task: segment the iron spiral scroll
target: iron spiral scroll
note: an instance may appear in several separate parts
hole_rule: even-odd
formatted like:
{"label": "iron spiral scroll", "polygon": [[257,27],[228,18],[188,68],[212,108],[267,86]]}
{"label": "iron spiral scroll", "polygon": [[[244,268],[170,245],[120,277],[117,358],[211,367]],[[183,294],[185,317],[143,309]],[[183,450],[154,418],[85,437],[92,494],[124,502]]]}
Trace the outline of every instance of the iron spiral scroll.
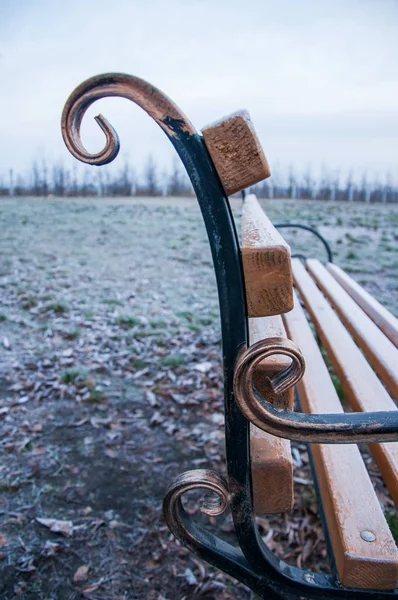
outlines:
{"label": "iron spiral scroll", "polygon": [[[276,558],[262,540],[258,532],[253,511],[250,453],[250,419],[264,429],[280,436],[312,442],[331,442],[382,441],[398,439],[398,412],[349,415],[349,421],[342,415],[306,415],[289,411],[279,411],[256,395],[252,388],[253,361],[257,362],[271,351],[267,342],[248,349],[245,288],[238,239],[228,199],[203,139],[177,105],[158,89],[138,77],[117,73],[109,73],[88,79],[74,90],[67,101],[62,116],[62,134],[66,145],[74,157],[83,162],[98,166],[107,164],[116,158],[120,145],[116,131],[101,114],[95,118],[105,135],[105,147],[98,153],[88,153],[81,140],[80,129],[85,112],[97,100],[107,97],[121,97],[131,100],[149,114],[163,130],[179,154],[194,188],[206,228],[212,254],[218,289],[223,346],[224,392],[228,480],[209,470],[189,471],[176,478],[167,491],[164,503],[165,518],[174,535],[199,556],[242,582],[264,598],[270,599],[317,598],[325,599],[348,598],[381,600],[392,593],[344,589],[339,586],[335,575],[317,574],[293,567]],[[184,493],[196,488],[216,493],[220,501],[202,506],[205,513],[219,514],[229,505],[233,517],[238,549],[197,524],[184,509],[181,500]],[[295,383],[303,372],[303,365],[297,352],[287,340],[277,342],[279,350],[287,347],[295,366],[279,380],[273,382],[276,389]],[[338,439],[332,439],[332,433],[338,430]]]}
{"label": "iron spiral scroll", "polygon": [[201,512],[209,516],[218,516],[224,513],[228,505],[230,500],[227,481],[217,473],[213,471],[205,469],[198,469],[185,472],[175,478],[168,488],[163,505],[164,514],[169,527],[173,532],[174,536],[187,546],[194,550],[197,542],[192,532],[183,525],[186,518],[187,514],[183,507],[182,500],[184,494],[190,491],[201,489],[216,495],[216,499],[211,499],[203,497],[201,504]]}

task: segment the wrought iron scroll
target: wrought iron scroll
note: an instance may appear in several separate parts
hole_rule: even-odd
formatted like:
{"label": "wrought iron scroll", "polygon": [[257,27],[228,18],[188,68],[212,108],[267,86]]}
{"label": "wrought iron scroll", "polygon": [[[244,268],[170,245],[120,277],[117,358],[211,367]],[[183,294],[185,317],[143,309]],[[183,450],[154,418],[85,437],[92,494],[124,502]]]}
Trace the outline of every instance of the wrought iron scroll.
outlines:
{"label": "wrought iron scroll", "polygon": [[[292,440],[317,443],[337,443],[391,441],[397,441],[398,411],[344,414],[308,414],[279,409],[263,398],[253,387],[253,376],[256,366],[266,358],[275,354],[284,354],[292,359],[291,365],[269,380],[275,393],[281,393],[299,381],[304,373],[305,363],[300,351],[292,341],[282,338],[269,338],[258,342],[240,352],[236,365],[234,375],[234,391],[236,400],[245,416],[256,426],[271,434]],[[390,420],[386,417],[391,416]]]}
{"label": "wrought iron scroll", "polygon": [[215,498],[203,498],[201,509],[203,513],[213,517],[223,514],[231,499],[227,481],[216,472],[204,469],[188,471],[175,478],[168,488],[163,504],[163,510],[168,526],[176,538],[188,548],[199,556],[243,582],[253,589],[257,589],[259,585],[259,577],[251,570],[249,565],[242,553],[231,545],[223,541],[195,523],[184,509],[182,499],[185,493],[194,490],[204,490],[211,493]]}

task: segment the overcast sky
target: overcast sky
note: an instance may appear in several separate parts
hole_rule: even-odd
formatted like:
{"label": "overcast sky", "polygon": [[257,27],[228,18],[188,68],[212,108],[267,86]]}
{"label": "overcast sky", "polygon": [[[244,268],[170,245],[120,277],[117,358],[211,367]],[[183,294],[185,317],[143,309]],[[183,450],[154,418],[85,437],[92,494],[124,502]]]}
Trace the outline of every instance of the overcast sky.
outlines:
{"label": "overcast sky", "polygon": [[[331,171],[352,168],[382,176],[388,171],[398,180],[398,0],[116,0],[0,0],[0,110],[1,118],[0,153],[0,173],[7,173],[11,166],[16,170],[29,170],[33,159],[45,155],[49,162],[61,160],[69,167],[73,161],[63,144],[60,132],[60,117],[65,100],[76,85],[92,75],[112,71],[131,73],[147,79],[174,99],[198,128],[240,108],[248,108],[272,169],[286,168],[291,162],[299,171],[311,164],[316,171],[324,165]],[[103,135],[91,117],[101,111],[118,131],[121,142],[121,153],[115,163],[120,167],[126,159],[140,170],[151,152],[161,165],[171,165],[173,151],[164,134],[142,111],[126,100],[108,99],[97,103],[86,115],[82,137],[90,151],[100,150]]]}

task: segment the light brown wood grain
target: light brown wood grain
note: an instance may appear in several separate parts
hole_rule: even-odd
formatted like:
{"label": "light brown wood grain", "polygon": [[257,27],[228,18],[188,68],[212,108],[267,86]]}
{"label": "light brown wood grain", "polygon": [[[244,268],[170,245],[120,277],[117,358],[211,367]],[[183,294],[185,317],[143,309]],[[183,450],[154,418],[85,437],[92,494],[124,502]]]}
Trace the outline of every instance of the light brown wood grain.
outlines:
{"label": "light brown wood grain", "polygon": [[249,115],[246,111],[239,111],[203,128],[202,132],[205,143],[213,161],[225,191],[228,196],[247,188],[270,176],[269,166]]}
{"label": "light brown wood grain", "polygon": [[398,347],[398,319],[382,305],[370,294],[345,272],[339,267],[332,263],[327,263],[327,269],[339,283],[376,324],[391,341],[394,345]]}
{"label": "light brown wood grain", "polygon": [[[392,590],[396,587],[398,576],[398,553],[392,536],[375,493],[360,453],[356,445],[340,445],[312,444],[312,450],[323,504],[340,581],[344,586],[366,589],[379,589]],[[307,370],[298,385],[301,403],[304,411],[314,413],[342,413],[342,407],[316,341],[299,302],[296,299],[294,311],[284,316],[284,322],[290,338],[299,346],[305,357]],[[374,542],[368,542],[360,537],[363,531],[369,531],[377,537]]]}
{"label": "light brown wood grain", "polygon": [[[284,409],[292,409],[294,400],[294,389],[292,388],[281,394],[275,394],[270,384],[268,378],[288,367],[292,359],[282,355],[275,355],[263,360],[257,366],[254,375],[253,380],[256,387],[262,396],[277,407]],[[249,328],[250,344],[271,337],[286,337],[286,333],[281,316],[277,315],[275,316],[249,319]]]}
{"label": "light brown wood grain", "polygon": [[375,370],[386,386],[393,398],[398,400],[398,350],[394,345],[356,303],[317,259],[308,259],[307,268],[318,285],[334,307],[346,327],[365,354]]}
{"label": "light brown wood grain", "polygon": [[[319,336],[347,397],[354,411],[385,411],[398,410],[396,405],[341,321],[300,261],[294,258],[293,263],[294,280]],[[398,508],[398,443],[370,444],[370,449],[374,458],[378,465],[388,489]]]}
{"label": "light brown wood grain", "polygon": [[255,195],[248,195],[243,203],[241,224],[242,236],[242,255],[248,311],[249,317],[257,317],[270,316],[287,312],[293,308],[293,284],[290,247],[272,224],[261,207]]}
{"label": "light brown wood grain", "polygon": [[[256,514],[270,514],[290,511],[294,502],[293,483],[293,470],[291,450],[289,440],[276,437],[261,430],[253,425],[250,425],[250,434],[251,462],[254,508]],[[256,387],[264,398],[280,407],[292,409],[294,400],[294,390],[292,389],[278,396],[274,394],[267,378],[286,368],[290,361],[286,356],[276,355],[263,361],[258,365],[253,379]],[[280,316],[249,319],[249,326],[250,344],[269,337],[286,337],[286,333]]]}

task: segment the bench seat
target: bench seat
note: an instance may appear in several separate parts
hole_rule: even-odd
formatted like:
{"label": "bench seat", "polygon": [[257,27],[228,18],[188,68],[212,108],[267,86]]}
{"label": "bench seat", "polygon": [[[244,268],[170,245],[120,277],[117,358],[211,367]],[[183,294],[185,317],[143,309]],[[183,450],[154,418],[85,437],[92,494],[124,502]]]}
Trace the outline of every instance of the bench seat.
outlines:
{"label": "bench seat", "polygon": [[[385,411],[398,410],[396,405],[359,348],[356,344],[331,306],[310,275],[313,271],[307,272],[300,261],[293,259],[293,268],[295,284],[316,328],[318,334],[350,404],[354,411]],[[398,444],[391,442],[380,444],[371,444],[370,449],[374,458],[378,465],[393,500],[398,508]],[[326,269],[320,263],[316,265],[318,274]],[[314,260],[308,260],[309,265],[314,267]]]}
{"label": "bench seat", "polygon": [[327,263],[327,269],[346,291],[392,342],[398,348],[398,319],[383,306],[362,287],[338,266],[332,263]]}
{"label": "bench seat", "polygon": [[[398,555],[392,535],[385,519],[357,445],[348,445],[312,444],[312,452],[337,569],[341,583],[346,586],[369,589],[395,589],[398,577]],[[296,298],[294,310],[283,317],[289,337],[299,346],[306,359],[306,371],[298,386],[301,406],[304,412],[323,413],[336,413],[344,412],[318,345],[302,308]],[[362,537],[367,530],[376,536],[374,542],[365,541]]]}
{"label": "bench seat", "polygon": [[386,386],[393,398],[398,399],[398,350],[382,331],[317,259],[308,259],[307,267],[312,276],[338,314],[341,320],[356,342],[362,350],[377,373]]}

